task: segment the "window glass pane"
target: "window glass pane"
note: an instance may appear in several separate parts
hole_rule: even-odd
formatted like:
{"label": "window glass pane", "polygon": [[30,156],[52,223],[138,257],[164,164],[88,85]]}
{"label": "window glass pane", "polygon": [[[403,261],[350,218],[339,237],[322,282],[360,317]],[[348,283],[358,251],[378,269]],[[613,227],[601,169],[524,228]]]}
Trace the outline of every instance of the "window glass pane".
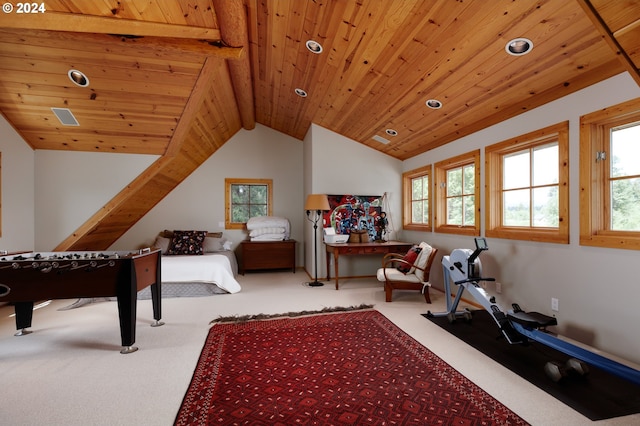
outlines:
{"label": "window glass pane", "polygon": [[611,195],[612,201],[611,224],[611,229],[621,231],[640,231],[640,178],[633,178],[629,179],[622,179],[611,181]]}
{"label": "window glass pane", "polygon": [[424,176],[422,179],[423,196],[421,197],[424,199],[428,199],[429,197],[429,178],[428,176]]}
{"label": "window glass pane", "polygon": [[611,176],[616,177],[640,175],[640,122],[633,126],[624,128],[613,129],[611,133]]}
{"label": "window glass pane", "polygon": [[534,207],[533,212],[533,221],[532,226],[537,227],[552,227],[557,228],[559,225],[559,209],[558,211],[559,202],[558,187],[556,186],[533,188],[533,203]]}
{"label": "window glass pane", "polygon": [[423,182],[422,178],[415,178],[417,179],[412,179],[412,200],[419,200],[423,198]]}
{"label": "window glass pane", "polygon": [[520,190],[507,191],[503,193],[503,222],[504,226],[521,227],[530,227],[530,193],[529,189],[524,189]]}
{"label": "window glass pane", "polygon": [[414,223],[421,223],[421,218],[423,214],[422,211],[422,202],[418,201],[416,201],[411,203],[412,205],[412,217],[411,222]]}
{"label": "window glass pane", "polygon": [[252,204],[249,209],[250,217],[262,216],[266,216],[267,214],[267,206],[263,204],[261,205]]}
{"label": "window glass pane", "polygon": [[231,188],[232,203],[249,203],[249,185],[232,185]]}
{"label": "window glass pane", "polygon": [[422,203],[422,213],[423,211],[422,219],[422,223],[427,224],[429,223],[429,209],[428,200],[424,200]]}
{"label": "window glass pane", "polygon": [[462,197],[456,197],[452,198],[447,198],[447,225],[462,225]]}
{"label": "window glass pane", "polygon": [[464,226],[475,226],[475,196],[463,196],[464,210]]}
{"label": "window glass pane", "polygon": [[250,204],[262,204],[267,205],[267,199],[268,193],[266,185],[250,185]]}
{"label": "window glass pane", "polygon": [[538,186],[559,183],[558,173],[559,173],[558,165],[559,161],[558,144],[556,143],[552,145],[548,145],[536,148],[533,151],[533,186]]}
{"label": "window glass pane", "polygon": [[250,217],[249,214],[249,205],[233,205],[232,210],[231,221],[239,223],[246,223]]}
{"label": "window glass pane", "polygon": [[468,165],[463,168],[464,176],[464,182],[463,180],[464,188],[464,195],[475,194],[475,165]]}
{"label": "window glass pane", "polygon": [[462,194],[462,168],[458,168],[456,169],[452,169],[447,171],[447,180],[446,184],[447,192],[447,196],[454,196]]}
{"label": "window glass pane", "polygon": [[530,186],[530,157],[529,150],[503,156],[503,190],[521,188]]}

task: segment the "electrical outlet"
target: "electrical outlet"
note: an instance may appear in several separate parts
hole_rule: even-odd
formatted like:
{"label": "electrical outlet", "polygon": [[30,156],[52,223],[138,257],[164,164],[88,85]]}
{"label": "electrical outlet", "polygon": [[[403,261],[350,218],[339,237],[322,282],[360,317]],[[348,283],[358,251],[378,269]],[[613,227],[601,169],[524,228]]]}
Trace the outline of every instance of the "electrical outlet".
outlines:
{"label": "electrical outlet", "polygon": [[559,300],[556,298],[552,298],[551,301],[551,307],[552,311],[557,312],[559,311]]}
{"label": "electrical outlet", "polygon": [[502,294],[502,284],[500,282],[496,282],[495,285],[496,293],[500,294],[501,292]]}
{"label": "electrical outlet", "polygon": [[221,221],[219,222],[218,223],[218,227],[224,229],[225,227],[225,222]]}

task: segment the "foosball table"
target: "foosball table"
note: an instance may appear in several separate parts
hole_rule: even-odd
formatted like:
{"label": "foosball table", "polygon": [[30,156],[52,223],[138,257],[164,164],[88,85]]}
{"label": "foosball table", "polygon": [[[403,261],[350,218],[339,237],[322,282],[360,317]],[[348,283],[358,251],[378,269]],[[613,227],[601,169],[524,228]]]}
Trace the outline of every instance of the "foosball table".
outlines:
{"label": "foosball table", "polygon": [[123,354],[134,352],[136,315],[137,301],[137,292],[151,285],[154,322],[152,326],[164,325],[161,321],[161,259],[160,250],[145,249],[137,251],[81,251],[24,253],[9,255],[0,255],[0,302],[9,302],[15,304],[16,336],[29,335],[32,321],[34,302],[42,300],[57,299],[107,297],[116,297],[117,301]]}

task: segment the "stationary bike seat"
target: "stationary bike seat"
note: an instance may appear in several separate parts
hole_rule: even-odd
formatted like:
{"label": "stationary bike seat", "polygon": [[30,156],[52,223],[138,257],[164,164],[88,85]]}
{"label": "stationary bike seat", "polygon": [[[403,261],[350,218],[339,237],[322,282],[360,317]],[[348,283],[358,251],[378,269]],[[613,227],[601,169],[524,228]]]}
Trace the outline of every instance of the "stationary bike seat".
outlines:
{"label": "stationary bike seat", "polygon": [[507,314],[508,319],[512,321],[516,322],[526,327],[535,328],[543,328],[549,326],[557,325],[557,319],[537,312],[530,312],[519,311],[513,312]]}

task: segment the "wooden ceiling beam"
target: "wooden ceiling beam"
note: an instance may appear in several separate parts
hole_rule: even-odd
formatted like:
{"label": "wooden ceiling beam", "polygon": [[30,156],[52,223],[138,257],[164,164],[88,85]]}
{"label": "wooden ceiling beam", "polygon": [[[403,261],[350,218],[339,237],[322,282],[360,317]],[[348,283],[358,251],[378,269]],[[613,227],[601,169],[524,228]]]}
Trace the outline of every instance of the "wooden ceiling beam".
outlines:
{"label": "wooden ceiling beam", "polygon": [[635,65],[633,61],[627,53],[602,17],[593,5],[590,0],[576,0],[597,29],[602,35],[605,40],[618,56],[620,60],[636,83],[640,86],[640,70]]}
{"label": "wooden ceiling beam", "polygon": [[48,11],[44,13],[26,15],[18,19],[10,14],[0,14],[0,27],[4,28],[25,29],[38,29],[42,30],[89,33],[118,34],[192,39],[217,40],[221,39],[220,31],[216,28],[209,28],[125,19]]}
{"label": "wooden ceiling beam", "polygon": [[214,56],[226,59],[237,59],[245,56],[244,47],[231,47],[224,45],[221,41],[219,29],[212,29],[152,22],[121,19],[64,13],[48,12],[47,13],[30,15],[24,19],[14,19],[8,14],[0,14],[0,28],[55,31],[64,38],[64,34],[79,33],[83,34],[83,40],[94,38],[96,43],[101,43],[118,36],[123,43],[163,51],[188,52]]}
{"label": "wooden ceiling beam", "polygon": [[192,125],[195,114],[199,111],[203,101],[207,95],[213,82],[212,76],[216,67],[220,66],[218,62],[212,58],[207,58],[203,66],[182,114],[165,152],[165,156],[175,156],[179,151],[181,146],[185,139],[191,125]]}
{"label": "wooden ceiling beam", "polygon": [[[248,50],[249,43],[248,36],[247,15],[242,0],[213,0],[215,10],[223,42],[228,46],[243,47]],[[235,96],[239,111],[243,128],[250,131],[256,126],[255,109],[253,88],[249,55],[247,54],[237,60],[233,61],[228,61],[228,65]]]}

